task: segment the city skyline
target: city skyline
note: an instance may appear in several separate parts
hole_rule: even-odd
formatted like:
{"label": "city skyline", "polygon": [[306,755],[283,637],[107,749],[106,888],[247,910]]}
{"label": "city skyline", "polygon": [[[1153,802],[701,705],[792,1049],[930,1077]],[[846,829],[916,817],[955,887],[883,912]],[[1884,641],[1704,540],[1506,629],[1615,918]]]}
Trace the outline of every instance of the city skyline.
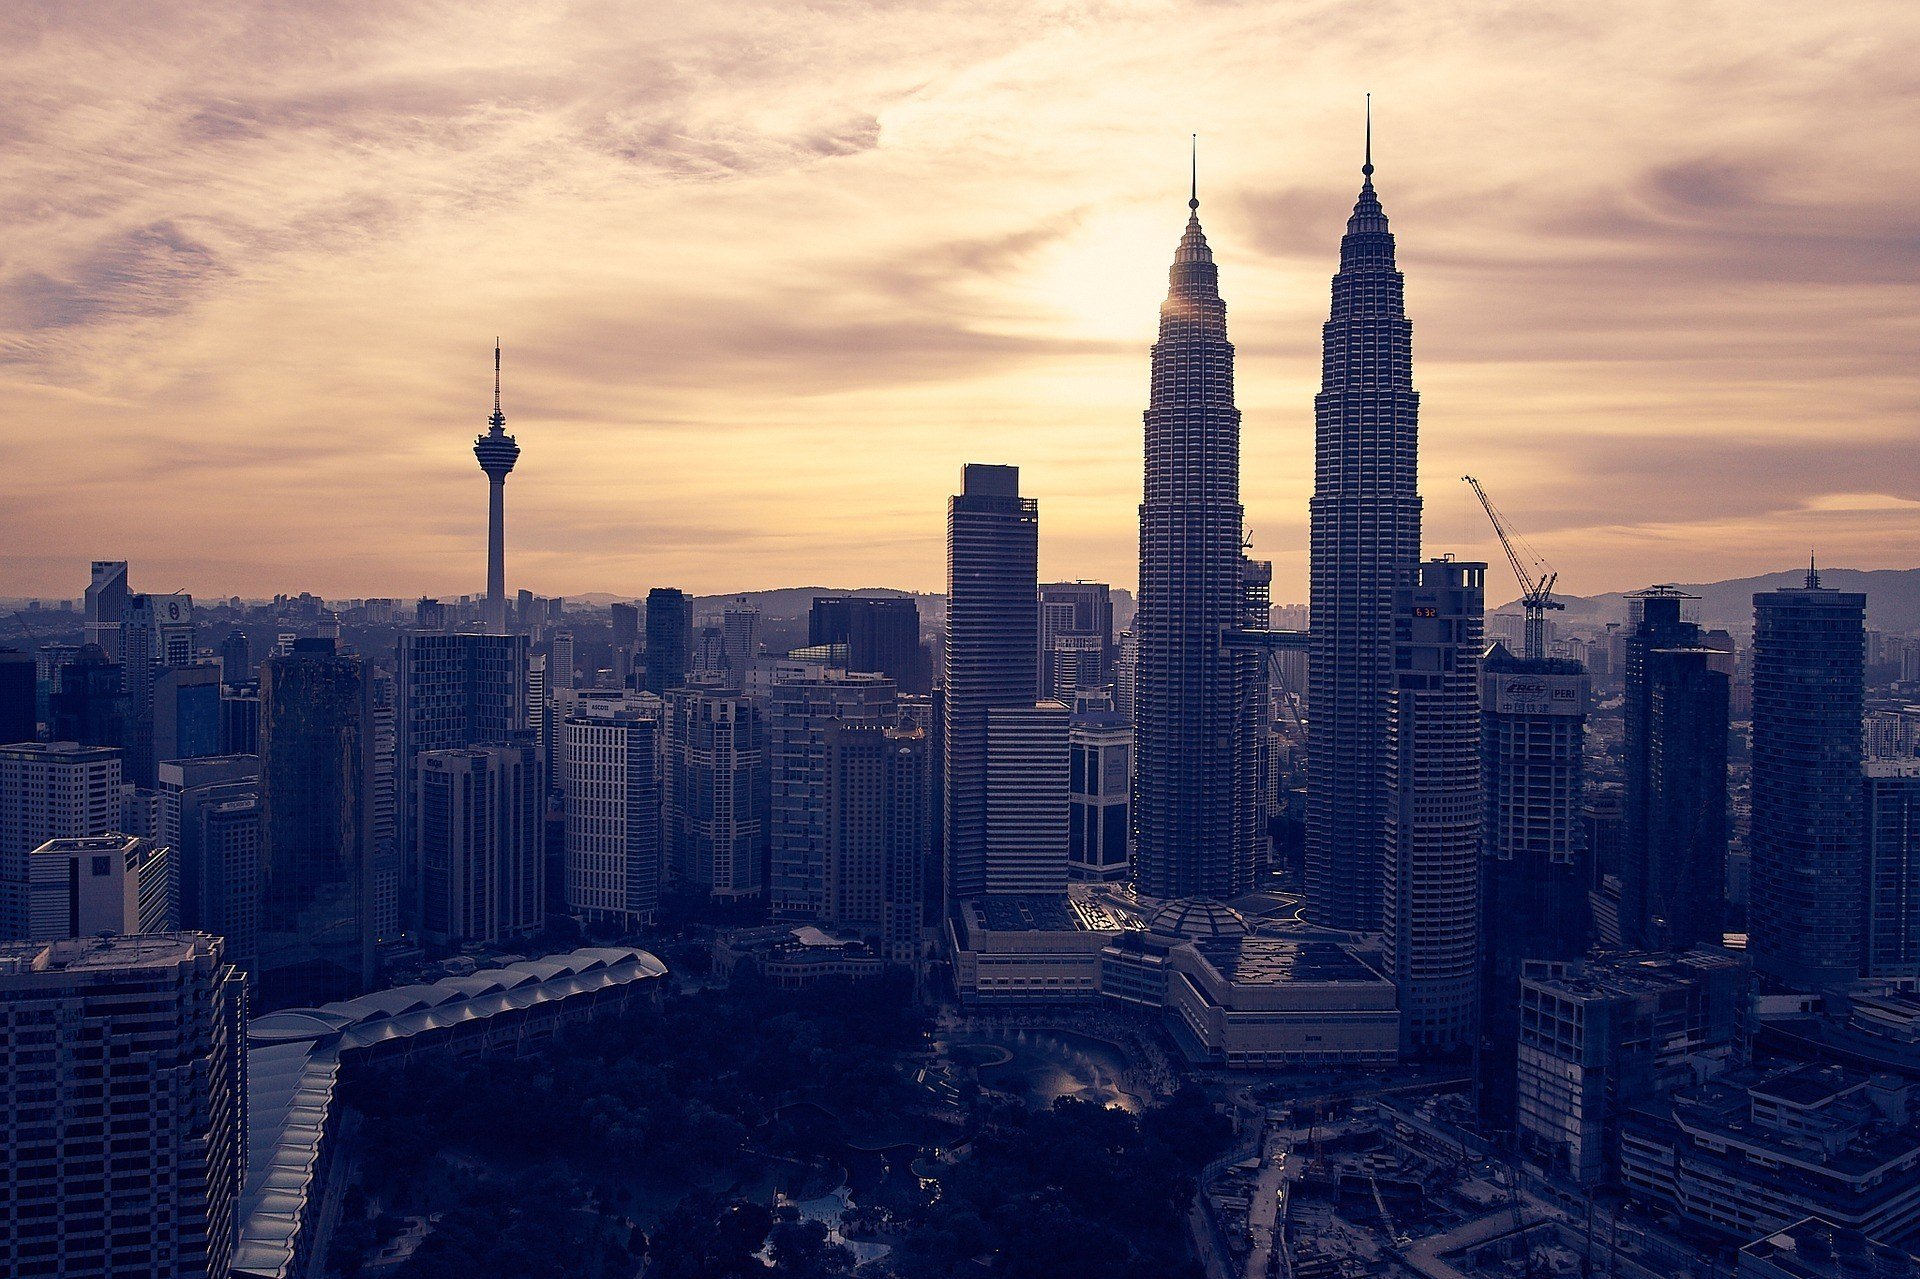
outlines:
{"label": "city skyline", "polygon": [[[516,430],[531,452],[516,475],[513,586],[564,595],[677,582],[703,594],[818,579],[937,589],[940,502],[960,461],[1016,462],[1051,514],[1040,575],[1132,581],[1133,431],[1167,200],[1181,186],[1185,132],[1200,129],[1212,235],[1234,277],[1248,521],[1283,599],[1304,599],[1314,345],[1329,243],[1347,209],[1363,88],[1378,97],[1377,160],[1392,173],[1421,336],[1430,542],[1485,560],[1496,549],[1456,476],[1472,464],[1579,593],[1778,569],[1818,544],[1823,561],[1873,569],[1920,562],[1902,301],[1919,270],[1900,190],[1918,22],[1893,8],[1871,29],[1838,14],[1695,15],[1674,28],[1645,7],[1506,27],[1492,11],[1343,25],[1324,12],[1107,12],[992,23],[936,10],[860,17],[780,52],[777,10],[675,16],[676,31],[513,10],[457,25],[415,9],[306,21],[299,39],[233,8],[191,25],[136,11],[106,34],[59,14],[0,33],[22,88],[6,153],[26,181],[0,300],[0,374],[27,429],[8,441],[1,572],[17,594],[68,595],[74,558],[139,548],[150,579],[213,593],[451,594],[481,589],[470,533],[481,517],[463,447],[486,416],[485,345],[498,330],[515,353]],[[1315,60],[1275,85],[1265,53],[1293,35]],[[679,41],[669,76],[648,41]],[[324,37],[334,60],[307,58],[307,37]]]}

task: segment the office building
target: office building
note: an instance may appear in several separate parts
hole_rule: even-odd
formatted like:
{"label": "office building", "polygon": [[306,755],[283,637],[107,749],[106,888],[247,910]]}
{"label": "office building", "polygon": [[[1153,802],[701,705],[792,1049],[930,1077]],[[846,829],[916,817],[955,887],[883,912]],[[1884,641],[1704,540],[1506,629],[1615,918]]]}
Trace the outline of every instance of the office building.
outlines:
{"label": "office building", "polygon": [[828,738],[835,725],[850,723],[882,724],[893,719],[897,690],[894,682],[880,675],[825,667],[797,670],[770,686],[766,712],[770,790],[770,903],[776,918],[814,920],[825,912],[825,864],[831,831],[828,806],[829,774]]}
{"label": "office building", "polygon": [[929,775],[925,732],[873,723],[836,722],[827,729],[827,841],[822,890],[821,922],[865,936],[886,962],[916,966],[921,950],[925,871],[930,852]]}
{"label": "office building", "polygon": [[181,927],[225,937],[227,959],[243,967],[250,965],[256,948],[259,919],[261,839],[260,762],[257,756],[241,755],[166,761],[157,766],[158,841],[173,849],[180,868]]}
{"label": "office building", "polygon": [[727,666],[736,687],[744,683],[747,670],[759,651],[759,632],[760,610],[743,599],[729,603],[722,611],[723,651]]}
{"label": "office building", "polygon": [[1575,960],[1586,952],[1590,935],[1588,893],[1592,882],[1583,812],[1585,797],[1584,724],[1590,692],[1586,671],[1576,662],[1558,658],[1524,659],[1495,643],[1481,666],[1481,760],[1484,800],[1481,909],[1481,1023],[1477,1078],[1478,1108],[1483,1127],[1507,1132],[1513,1125],[1514,1063],[1518,1029],[1518,983],[1525,960]]}
{"label": "office building", "polygon": [[[152,788],[156,763],[157,681],[162,671],[189,664],[195,655],[191,596],[177,594],[138,594],[130,596],[124,613],[121,644],[122,678],[126,701],[125,740],[127,781],[142,788]],[[217,710],[217,689],[213,696]]]}
{"label": "office building", "polygon": [[1920,758],[1890,760],[1868,760],[1864,765],[1863,791],[1864,797],[1863,830],[1867,867],[1867,905],[1863,974],[1869,978],[1920,979]]}
{"label": "office building", "polygon": [[128,710],[121,665],[109,659],[103,647],[90,643],[82,646],[72,659],[58,669],[56,689],[49,696],[50,740],[74,742],[82,745],[120,748],[126,739]]}
{"label": "office building", "polygon": [[82,838],[49,840],[31,853],[29,869],[29,940],[50,941],[106,935],[166,932],[179,928],[179,866],[175,850],[138,836],[111,834]]}
{"label": "office building", "polygon": [[9,648],[0,648],[0,745],[16,742],[37,740],[39,715],[38,670],[34,655]]}
{"label": "office building", "polygon": [[21,1279],[39,1276],[138,1276],[142,1279],[194,1279],[227,1275],[235,1236],[235,1215],[246,1159],[245,982],[226,962],[220,940],[191,932],[0,945],[0,1096],[0,1272]]}
{"label": "office building", "polygon": [[846,669],[884,674],[903,692],[922,693],[928,690],[930,674],[920,640],[920,623],[917,602],[910,596],[874,597],[814,597],[809,616],[809,646],[844,645]]}
{"label": "office building", "polygon": [[1868,760],[1908,759],[1920,754],[1920,706],[1909,705],[1895,710],[1872,711],[1866,715],[1864,731],[1864,749]]}
{"label": "office building", "polygon": [[1516,1121],[1520,1150],[1554,1173],[1585,1186],[1607,1179],[1618,1158],[1620,1127],[1628,1110],[1677,1086],[1724,1070],[1732,1063],[1747,983],[1746,962],[1724,951],[1702,950],[1678,954],[1625,953],[1592,962],[1529,961],[1521,977]]}
{"label": "office building", "polygon": [[421,936],[428,945],[444,948],[499,944],[536,933],[544,926],[543,828],[544,796],[538,759],[531,743],[422,752],[416,765],[415,838],[421,865]]}
{"label": "office building", "polygon": [[220,755],[258,754],[260,702],[258,681],[245,684],[222,685],[220,705]]}
{"label": "office building", "polygon": [[222,754],[221,721],[222,717],[220,668],[212,662],[165,667],[156,674],[153,683],[153,750],[156,766],[162,761],[212,756]]}
{"label": "office building", "polygon": [[1133,883],[1137,892],[1151,898],[1227,898],[1251,887],[1256,853],[1256,749],[1249,728],[1260,664],[1258,653],[1227,646],[1224,637],[1244,625],[1243,513],[1239,497],[1240,414],[1234,402],[1233,359],[1216,265],[1198,218],[1196,189],[1160,310],[1145,425],[1144,495],[1139,509],[1140,581],[1134,628],[1138,656],[1133,678],[1135,766]]}
{"label": "office building", "polygon": [[264,1008],[310,1005],[361,994],[373,981],[372,858],[370,844],[373,754],[370,677],[363,658],[335,651],[332,639],[297,639],[290,654],[270,656],[262,666],[261,775],[261,907],[255,965],[258,997]]}
{"label": "office building", "polygon": [[91,564],[89,585],[85,590],[83,644],[99,645],[109,662],[118,662],[120,658],[121,628],[129,601],[128,564],[124,561],[95,561]]}
{"label": "office building", "polygon": [[639,607],[634,604],[615,602],[609,605],[612,651],[612,672],[614,688],[632,687],[634,662],[639,640]]}
{"label": "office building", "polygon": [[396,939],[402,931],[402,882],[404,873],[403,840],[399,827],[398,770],[398,681],[386,671],[374,670],[371,674],[371,720],[373,763],[369,831],[373,862],[373,925],[377,941]]}
{"label": "office building", "polygon": [[92,837],[112,832],[119,824],[122,783],[121,756],[117,749],[66,742],[34,743],[0,744],[0,940],[28,936],[28,895],[30,854],[49,840]]}
{"label": "office building", "polygon": [[1038,640],[1037,603],[1038,502],[1020,496],[1018,467],[967,463],[963,470],[962,493],[949,498],[947,524],[947,609],[943,683],[945,773],[944,896],[949,899],[981,895],[987,888],[988,717],[990,709],[1032,707],[1036,697]]}
{"label": "office building", "polygon": [[1323,342],[1322,387],[1316,398],[1315,490],[1310,503],[1309,723],[1305,863],[1307,896],[1314,919],[1338,928],[1369,930],[1379,928],[1394,657],[1394,604],[1401,578],[1420,557],[1421,503],[1417,488],[1417,394],[1412,385],[1410,324],[1405,315],[1403,275],[1395,267],[1394,238],[1373,187],[1370,140],[1362,190],[1346,226]]}
{"label": "office building", "polygon": [[1042,584],[1039,588],[1040,664],[1040,695],[1072,705],[1076,691],[1112,685],[1116,651],[1110,586],[1101,582],[1080,581]]}
{"label": "office building", "polygon": [[1864,594],[1824,589],[1811,569],[1803,587],[1764,592],[1754,597],[1750,948],[1756,970],[1792,986],[1811,987],[1855,979],[1864,960],[1868,894],[1867,864],[1859,799],[1864,703]]}
{"label": "office building", "polygon": [[644,669],[646,690],[658,696],[684,684],[691,664],[693,637],[692,599],[680,589],[657,587],[649,591],[646,604]]}
{"label": "office building", "polygon": [[404,928],[418,925],[421,864],[412,840],[417,828],[411,806],[418,789],[418,760],[423,753],[516,742],[529,718],[527,702],[529,641],[525,635],[403,632],[399,638],[395,676],[394,823],[401,845],[399,880],[399,924]]}
{"label": "office building", "polygon": [[1132,725],[1117,711],[1097,706],[1075,711],[1069,722],[1069,877],[1078,880],[1113,882],[1126,879],[1129,872],[1131,759],[1133,743]]}
{"label": "office building", "polygon": [[678,887],[718,899],[748,898],[764,892],[762,856],[767,844],[767,775],[765,725],[757,705],[740,693],[682,687],[666,696],[666,737],[668,804],[668,864],[671,881]]}
{"label": "office building", "polygon": [[633,928],[650,922],[658,908],[663,872],[663,788],[659,770],[660,703],[653,697],[616,695],[587,701],[557,717],[561,744],[559,763],[565,789],[564,876],[567,912],[586,920]]}
{"label": "office building", "polygon": [[257,672],[253,661],[251,643],[245,631],[235,628],[222,641],[218,651],[220,662],[222,682],[229,684],[251,683],[257,679]]}
{"label": "office building", "polygon": [[1403,1054],[1446,1056],[1472,1045],[1478,1002],[1479,859],[1483,820],[1479,687],[1485,564],[1439,559],[1413,566],[1397,594],[1395,682],[1388,723],[1385,854],[1382,874],[1385,972],[1400,992]]}
{"label": "office building", "polygon": [[987,711],[986,846],[985,891],[990,894],[1045,894],[1066,892],[1069,866],[1070,796],[1069,708],[1050,699],[1024,706],[995,706]]}
{"label": "office building", "polygon": [[1625,827],[1622,847],[1620,921],[1622,940],[1629,946],[1675,949],[1721,942],[1727,845],[1727,745],[1732,654],[1708,647],[1699,627],[1681,616],[1688,597],[1668,587],[1655,587],[1631,597],[1633,628],[1625,640]]}

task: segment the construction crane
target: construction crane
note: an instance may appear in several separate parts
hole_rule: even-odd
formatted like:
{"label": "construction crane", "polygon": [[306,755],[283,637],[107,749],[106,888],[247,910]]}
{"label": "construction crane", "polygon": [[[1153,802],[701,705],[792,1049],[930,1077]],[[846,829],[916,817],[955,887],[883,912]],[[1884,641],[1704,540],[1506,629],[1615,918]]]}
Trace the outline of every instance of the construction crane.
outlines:
{"label": "construction crane", "polygon": [[1558,573],[1519,535],[1513,531],[1473,476],[1467,475],[1461,478],[1468,484],[1486,512],[1520,585],[1522,604],[1525,616],[1523,655],[1530,660],[1546,657],[1545,631],[1547,610],[1564,610],[1564,604],[1552,597]]}

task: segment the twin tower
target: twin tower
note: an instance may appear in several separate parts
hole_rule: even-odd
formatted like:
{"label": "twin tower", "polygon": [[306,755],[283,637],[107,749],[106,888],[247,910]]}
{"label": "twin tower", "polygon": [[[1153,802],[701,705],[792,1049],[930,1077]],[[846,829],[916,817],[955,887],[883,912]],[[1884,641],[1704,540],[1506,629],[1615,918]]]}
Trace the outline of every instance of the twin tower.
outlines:
{"label": "twin tower", "polygon": [[[1245,555],[1239,486],[1240,422],[1218,270],[1199,220],[1197,190],[1173,264],[1152,359],[1151,399],[1145,414],[1145,482],[1140,514],[1140,584],[1137,614],[1135,888],[1153,898],[1228,899],[1252,887],[1264,831],[1258,829],[1256,735],[1260,730],[1266,632],[1257,574]],[[1421,505],[1416,482],[1418,396],[1411,383],[1411,334],[1388,221],[1373,187],[1370,136],[1362,187],[1345,231],[1323,340],[1322,386],[1316,399],[1315,490],[1311,501],[1307,881],[1309,914],[1316,922],[1361,932],[1381,929],[1395,648],[1395,596],[1420,558]]]}

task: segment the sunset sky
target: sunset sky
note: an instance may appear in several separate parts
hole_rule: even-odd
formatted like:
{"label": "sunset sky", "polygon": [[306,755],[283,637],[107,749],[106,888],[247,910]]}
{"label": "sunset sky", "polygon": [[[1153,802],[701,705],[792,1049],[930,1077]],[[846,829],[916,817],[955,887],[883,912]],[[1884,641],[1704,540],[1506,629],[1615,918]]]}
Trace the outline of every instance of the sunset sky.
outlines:
{"label": "sunset sky", "polygon": [[1200,132],[1201,214],[1221,268],[1244,416],[1243,491],[1257,552],[1276,561],[1276,599],[1303,599],[1319,333],[1341,230],[1359,182],[1362,93],[1374,92],[1376,184],[1395,228],[1414,329],[1428,551],[1500,559],[1460,474],[1471,470],[1578,594],[1776,569],[1805,559],[1861,568],[1920,566],[1920,6],[1894,0],[1838,3],[736,3],[15,3],[0,10],[0,594],[78,595],[91,557],[132,559],[135,589],[405,596],[481,589],[486,486],[469,450],[489,411],[491,342],[505,342],[506,412],[524,455],[508,486],[508,587],[560,595],[678,585],[704,593],[797,584],[942,589],[944,503],[966,461],[1016,463],[1041,507],[1042,575],[1133,582],[1148,344],[1185,212],[1188,133]]}

